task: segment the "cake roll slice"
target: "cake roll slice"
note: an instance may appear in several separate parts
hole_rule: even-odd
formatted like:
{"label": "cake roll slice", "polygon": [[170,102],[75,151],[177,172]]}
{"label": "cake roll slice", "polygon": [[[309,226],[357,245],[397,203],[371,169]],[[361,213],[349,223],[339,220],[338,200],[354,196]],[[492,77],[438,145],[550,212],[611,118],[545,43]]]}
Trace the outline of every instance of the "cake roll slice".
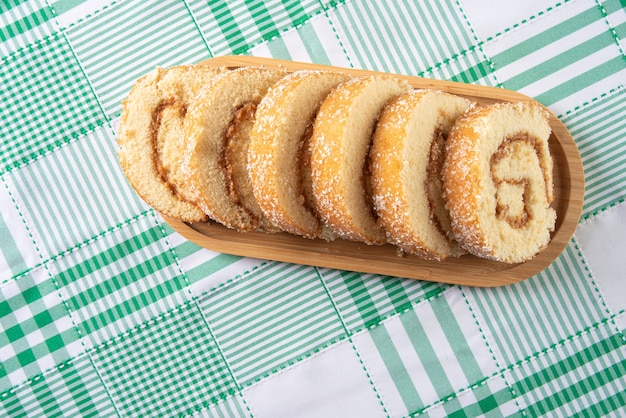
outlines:
{"label": "cake roll slice", "polygon": [[191,105],[184,127],[187,145],[184,149],[183,170],[188,179],[193,198],[210,218],[228,227],[242,232],[260,230],[273,233],[276,229],[263,214],[254,196],[252,184],[248,172],[248,151],[250,143],[250,131],[254,123],[257,106],[272,85],[285,76],[286,72],[258,67],[242,67],[217,77],[201,91]]}
{"label": "cake roll slice", "polygon": [[450,256],[458,256],[464,253],[452,234],[449,215],[443,199],[443,185],[441,170],[444,160],[445,142],[456,119],[471,105],[470,101],[462,97],[432,90],[414,90],[396,97],[384,108],[375,131],[371,153],[373,200],[375,209],[391,243],[397,245],[403,252],[416,255],[423,259],[440,261]]}
{"label": "cake roll slice", "polygon": [[549,244],[551,232],[555,229],[556,213],[551,204],[554,198],[553,177],[553,162],[549,148],[550,128],[548,111],[539,104],[532,102],[502,103],[477,107],[466,112],[457,120],[446,142],[446,155],[443,168],[444,196],[450,211],[452,229],[458,242],[469,252],[480,257],[508,263],[519,263],[531,259]]}
{"label": "cake roll slice", "polygon": [[338,72],[301,70],[293,73],[283,78],[273,85],[258,106],[255,122],[250,134],[249,169],[255,197],[266,217],[277,227],[287,232],[313,239],[319,237],[330,241],[334,238],[333,233],[320,220],[314,205],[311,185],[309,140],[313,130],[313,124],[322,102],[336,85],[348,79],[347,75]]}
{"label": "cake roll slice", "polygon": [[172,151],[184,146],[183,126],[189,105],[201,88],[210,82],[218,75],[228,70],[222,68],[183,65],[165,69],[157,68],[136,81],[127,97],[122,103],[122,112],[118,137],[118,158],[122,169],[129,183],[146,203],[162,214],[187,222],[207,221],[207,216],[191,198],[186,187],[187,183],[181,171],[181,162]]}
{"label": "cake roll slice", "polygon": [[373,207],[369,167],[369,153],[375,127],[382,109],[394,97],[410,89],[409,83],[391,76],[371,76],[355,78],[339,84],[323,102],[315,122],[311,139],[311,169],[312,185],[316,210],[324,221],[338,237],[370,244],[383,244],[387,242],[386,234],[380,225]]}

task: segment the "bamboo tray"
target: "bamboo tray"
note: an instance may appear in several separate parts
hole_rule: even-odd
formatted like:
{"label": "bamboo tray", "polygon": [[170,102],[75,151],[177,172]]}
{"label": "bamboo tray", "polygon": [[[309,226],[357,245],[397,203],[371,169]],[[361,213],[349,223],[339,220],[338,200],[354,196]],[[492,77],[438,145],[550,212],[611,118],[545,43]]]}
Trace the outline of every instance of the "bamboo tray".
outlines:
{"label": "bamboo tray", "polygon": [[[554,161],[554,175],[555,197],[553,205],[557,213],[557,223],[548,247],[531,260],[520,264],[508,264],[491,261],[468,255],[439,262],[424,261],[410,255],[398,256],[393,245],[373,246],[339,239],[332,242],[321,240],[311,240],[288,234],[240,233],[212,222],[187,224],[170,218],[165,218],[166,222],[187,239],[201,246],[215,251],[236,255],[323,267],[463,285],[489,287],[510,284],[526,279],[542,271],[558,257],[567,245],[574,233],[582,211],[584,190],[584,177],[582,164],[578,150],[570,134],[560,120],[550,112],[550,123],[552,130],[550,148]],[[503,89],[398,75],[399,78],[408,80],[414,88],[432,88],[467,97],[481,104],[509,101],[529,101],[533,99],[519,93]],[[268,68],[283,68],[290,72],[301,69],[340,70],[356,76],[378,74],[371,71],[331,67],[313,64],[243,56],[226,56],[209,59],[201,64],[234,68],[245,66],[264,66]]]}

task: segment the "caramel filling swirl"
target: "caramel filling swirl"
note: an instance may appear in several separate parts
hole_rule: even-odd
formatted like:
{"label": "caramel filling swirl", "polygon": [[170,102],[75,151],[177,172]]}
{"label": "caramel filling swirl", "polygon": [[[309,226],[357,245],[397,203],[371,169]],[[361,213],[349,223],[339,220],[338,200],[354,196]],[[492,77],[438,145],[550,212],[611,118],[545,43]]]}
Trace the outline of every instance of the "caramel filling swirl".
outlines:
{"label": "caramel filling swirl", "polygon": [[182,127],[184,118],[187,112],[187,106],[175,97],[170,97],[162,99],[152,111],[151,115],[150,136],[150,140],[152,148],[152,159],[159,178],[172,192],[176,197],[183,199],[178,193],[176,185],[170,181],[170,171],[168,163],[165,161],[165,157],[168,153],[166,149],[168,145],[171,146],[170,141],[175,137],[182,134]]}
{"label": "caramel filling swirl", "polygon": [[491,156],[490,163],[491,178],[495,187],[495,198],[496,202],[495,213],[496,218],[505,221],[514,229],[522,228],[533,219],[533,212],[532,203],[540,196],[548,192],[545,185],[546,177],[545,168],[541,163],[544,150],[540,147],[537,139],[525,133],[521,133],[505,139],[499,146],[496,152]]}
{"label": "caramel filling swirl", "polygon": [[429,154],[426,175],[424,180],[427,200],[428,200],[429,214],[431,220],[439,232],[444,236],[449,236],[443,224],[448,224],[449,230],[449,221],[443,202],[443,182],[441,177],[441,173],[445,157],[445,146],[446,136],[441,128],[437,128],[433,133]]}
{"label": "caramel filling swirl", "polygon": [[308,122],[302,134],[298,147],[296,155],[296,163],[298,168],[296,172],[297,180],[297,184],[299,188],[298,193],[298,202],[303,205],[306,209],[312,213],[314,213],[314,198],[311,177],[311,167],[310,140],[313,134],[314,118],[311,118]]}
{"label": "caramel filling swirl", "polygon": [[254,211],[247,205],[253,194],[252,186],[248,178],[247,163],[248,162],[249,134],[254,122],[257,105],[253,102],[246,102],[233,111],[231,119],[224,132],[223,141],[223,152],[220,156],[219,163],[223,170],[227,193],[233,203],[239,205],[253,216]]}

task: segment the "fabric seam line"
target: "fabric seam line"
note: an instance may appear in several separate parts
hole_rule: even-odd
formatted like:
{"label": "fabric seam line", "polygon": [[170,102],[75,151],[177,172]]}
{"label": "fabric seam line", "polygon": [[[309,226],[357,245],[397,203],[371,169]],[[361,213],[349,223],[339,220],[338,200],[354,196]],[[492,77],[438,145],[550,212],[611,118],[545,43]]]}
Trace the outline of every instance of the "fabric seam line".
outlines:
{"label": "fabric seam line", "polygon": [[335,24],[333,20],[329,15],[329,11],[333,11],[338,9],[339,6],[337,2],[333,7],[328,7],[323,4],[321,0],[317,0],[322,4],[323,12],[332,30],[335,37],[339,43],[342,50],[343,54],[351,68],[354,68],[354,64],[353,64],[350,56],[347,51],[345,46],[338,32]]}
{"label": "fabric seam line", "polygon": [[572,237],[572,241],[577,252],[583,264],[583,266],[587,273],[587,278],[590,280],[591,284],[594,288],[596,295],[604,309],[606,315],[606,319],[611,321],[615,331],[619,334],[624,345],[626,345],[626,335],[620,328],[615,320],[616,314],[613,314],[606,303],[605,299],[597,284],[593,274],[589,265],[576,237]]}
{"label": "fabric seam line", "polygon": [[619,85],[619,86],[611,88],[608,92],[604,92],[590,99],[585,101],[581,104],[577,105],[572,109],[568,110],[561,114],[557,115],[559,119],[573,116],[573,115],[577,114],[591,106],[595,104],[622,92],[624,89],[623,85]]}
{"label": "fabric seam line", "polygon": [[604,205],[588,214],[582,216],[581,219],[580,224],[585,224],[594,219],[598,218],[602,214],[615,208],[618,207],[626,202],[626,197],[621,197],[616,200]]}
{"label": "fabric seam line", "polygon": [[73,246],[34,265],[8,279],[3,280],[0,284],[0,288],[27,275],[27,274],[40,268],[49,263],[57,261],[86,246],[94,243],[110,234],[122,229],[123,229],[145,217],[152,211],[152,209],[148,209],[105,230],[99,233],[78,243]]}
{"label": "fabric seam line", "polygon": [[[209,335],[214,342],[218,352],[227,369],[247,410],[251,416],[253,415],[251,410],[242,393],[242,386],[238,381],[228,360],[216,336],[213,331],[208,319],[199,305],[197,299],[194,294],[186,272],[183,271],[178,255],[170,243],[165,230],[161,222],[153,212],[154,219],[170,252],[174,258],[178,271],[182,276],[185,283],[186,292],[190,298],[189,302],[193,304],[196,310],[201,316],[207,331]],[[207,407],[203,407],[195,412],[199,412]]]}
{"label": "fabric seam line", "polygon": [[522,20],[518,22],[506,27],[498,32],[492,35],[487,37],[482,43],[489,43],[516,31],[526,26],[531,24],[538,19],[547,16],[547,15],[556,12],[560,8],[575,0],[565,0],[555,3],[554,5],[530,15],[529,17]]}
{"label": "fabric seam line", "polygon": [[601,0],[596,0],[596,4],[601,12],[605,22],[609,29],[610,33],[611,33],[616,44],[623,58],[626,60],[626,53],[623,48],[620,42],[620,38],[616,31],[614,27],[609,20],[608,17],[609,16],[604,6],[600,1]]}
{"label": "fabric seam line", "polygon": [[455,0],[456,5],[472,35],[477,49],[481,52],[483,59],[487,62],[497,86],[503,88],[502,83],[498,80],[497,73],[495,66],[493,62],[490,57],[488,57],[482,47],[483,43],[479,40],[476,33],[459,0]]}
{"label": "fabric seam line", "polygon": [[[608,324],[611,319],[603,318],[602,320],[594,323],[584,329],[557,342],[545,348],[502,368],[488,376],[487,376],[471,385],[460,389],[448,396],[432,403],[411,414],[411,416],[415,416],[420,415],[436,405],[448,402],[456,398],[469,390],[473,390],[483,385],[488,381],[507,372],[512,371],[552,351],[557,348],[564,347],[566,344],[571,343],[577,339],[594,331],[600,329],[600,327]],[[525,416],[527,415],[524,409],[520,409],[520,413]],[[617,315],[612,315],[613,319]],[[505,384],[509,386],[505,379]],[[618,315],[622,313],[625,311],[621,311]],[[517,399],[514,396],[513,400]]]}
{"label": "fabric seam line", "polygon": [[[194,306],[191,301],[188,301],[140,324],[108,340],[90,348],[74,357],[59,363],[13,387],[0,394],[0,398],[7,396],[7,393],[13,392],[26,385],[32,383],[39,378],[44,376],[58,368],[70,363],[92,352],[96,352],[118,343],[118,342],[155,324],[186,309],[192,309]],[[604,318],[603,319],[547,347],[509,365],[487,376],[475,383],[464,388],[459,389],[455,393],[459,393],[475,386],[486,379],[488,380],[501,373],[514,370],[531,361],[552,351],[557,348],[562,347],[591,332],[607,324],[612,319]],[[262,381],[276,374],[284,372],[299,363],[315,356],[347,338],[347,336],[343,336],[327,343],[313,350],[309,353],[304,355],[300,361],[293,362],[278,369],[274,369],[263,376],[263,378],[258,378],[253,382],[246,385],[243,389],[253,386]],[[423,409],[430,408],[444,399],[452,400],[455,394],[451,394],[415,412],[420,414]],[[623,310],[611,317],[623,314],[625,311]]]}
{"label": "fabric seam line", "polygon": [[492,349],[488,339],[475,313],[471,303],[465,292],[461,286],[458,287],[470,312],[481,335],[482,340],[490,353],[498,371],[498,372],[509,391],[516,406],[522,416],[526,416],[526,411],[519,403],[516,392],[510,383],[509,383],[504,374],[505,370],[500,364],[493,349]]}
{"label": "fabric seam line", "polygon": [[336,314],[340,321],[351,347],[356,355],[359,362],[368,379],[369,383],[380,403],[386,416],[390,418],[390,414],[387,409],[380,393],[373,381],[372,377],[364,361],[353,340],[349,330],[341,313],[324,280],[319,268],[315,267],[314,268],[327,296],[331,303]]}
{"label": "fabric seam line", "polygon": [[183,3],[193,23],[196,30],[200,36],[210,56],[213,57],[214,55],[213,51],[212,51],[208,41],[203,31],[201,30],[196,18],[188,3],[188,0],[182,0]]}

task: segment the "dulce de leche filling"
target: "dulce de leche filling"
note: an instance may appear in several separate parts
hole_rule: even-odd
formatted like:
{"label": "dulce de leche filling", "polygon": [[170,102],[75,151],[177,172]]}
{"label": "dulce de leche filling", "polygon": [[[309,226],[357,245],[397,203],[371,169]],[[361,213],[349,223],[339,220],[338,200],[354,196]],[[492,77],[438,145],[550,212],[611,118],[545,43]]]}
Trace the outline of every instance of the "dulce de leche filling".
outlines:
{"label": "dulce de leche filling", "polygon": [[302,134],[296,156],[296,174],[298,177],[296,183],[299,188],[299,203],[312,213],[314,213],[314,200],[312,183],[311,178],[311,156],[309,146],[313,132],[314,118],[311,118],[308,122]]}
{"label": "dulce de leche filling", "polygon": [[253,199],[253,191],[251,183],[248,178],[247,165],[248,160],[247,158],[250,141],[249,134],[251,130],[255,119],[256,105],[254,102],[247,102],[234,111],[231,120],[224,133],[224,152],[220,159],[220,164],[224,171],[227,191],[232,201],[248,209],[248,205],[249,199]]}
{"label": "dulce de leche filling", "polygon": [[183,120],[187,111],[187,107],[179,100],[175,97],[171,97],[166,99],[161,100],[156,107],[152,110],[150,130],[150,140],[152,148],[152,159],[159,178],[172,192],[176,197],[182,198],[177,193],[177,187],[169,181],[169,171],[164,161],[163,157],[165,154],[164,149],[166,138],[174,137],[182,134],[182,130]]}
{"label": "dulce de leche filling", "polygon": [[441,173],[444,162],[445,152],[445,142],[447,138],[442,129],[435,129],[431,143],[425,182],[425,188],[428,202],[430,218],[437,229],[443,236],[449,235],[444,225],[448,226],[447,230],[450,230],[450,223],[443,200],[443,182],[441,177]]}
{"label": "dulce de leche filling", "polygon": [[[495,214],[496,218],[505,221],[513,228],[520,228],[527,224],[532,218],[532,211],[530,207],[532,180],[526,173],[519,172],[515,173],[508,173],[513,165],[528,163],[527,161],[517,162],[512,160],[518,157],[523,149],[531,149],[539,158],[540,162],[542,158],[542,151],[538,146],[539,141],[526,133],[521,133],[505,139],[492,156],[490,160],[491,177],[496,189],[496,205]],[[547,178],[542,166],[542,182]]]}

